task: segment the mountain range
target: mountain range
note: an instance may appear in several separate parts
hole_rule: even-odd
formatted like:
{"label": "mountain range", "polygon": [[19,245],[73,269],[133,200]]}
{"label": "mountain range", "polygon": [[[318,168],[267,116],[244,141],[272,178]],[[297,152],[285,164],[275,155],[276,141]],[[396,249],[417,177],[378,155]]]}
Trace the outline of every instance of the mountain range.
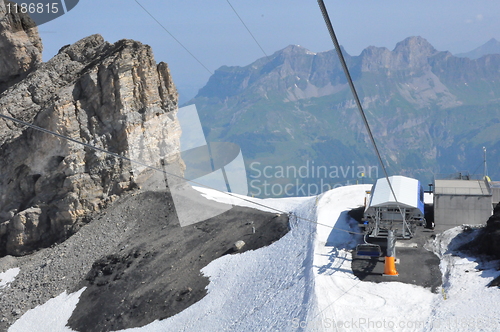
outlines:
{"label": "mountain range", "polygon": [[[332,187],[358,182],[370,181],[383,175],[357,109],[335,51],[315,53],[299,46],[292,45],[243,67],[225,66],[219,68],[189,104],[196,104],[208,140],[233,142],[240,145],[247,167],[250,194],[261,196],[282,196],[305,193],[296,189],[305,184],[310,185],[306,194],[315,194],[316,188],[327,184]],[[437,174],[463,171],[480,174],[483,169],[483,146],[487,148],[487,160],[497,160],[500,155],[500,54],[491,54],[475,59],[454,56],[449,52],[437,50],[423,37],[410,37],[398,43],[392,51],[386,48],[370,46],[363,50],[359,56],[352,56],[342,50],[382,156],[390,173],[416,177],[427,185]],[[500,171],[490,165],[491,176],[500,178]],[[274,184],[276,191],[269,192]],[[266,182],[269,190],[265,193]]]}

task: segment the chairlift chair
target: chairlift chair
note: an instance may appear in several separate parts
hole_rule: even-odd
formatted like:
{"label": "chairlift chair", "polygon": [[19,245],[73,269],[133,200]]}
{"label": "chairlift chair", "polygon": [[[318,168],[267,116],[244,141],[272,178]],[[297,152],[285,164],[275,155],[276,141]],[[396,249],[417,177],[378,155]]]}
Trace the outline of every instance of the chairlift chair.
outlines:
{"label": "chairlift chair", "polygon": [[359,256],[378,257],[382,256],[382,251],[380,245],[369,243],[366,240],[367,233],[365,233],[364,238],[363,237],[365,243],[356,245],[356,254]]}
{"label": "chairlift chair", "polygon": [[356,253],[358,256],[379,257],[382,255],[381,247],[379,245],[367,243],[363,243],[365,244],[358,244],[356,247]]}

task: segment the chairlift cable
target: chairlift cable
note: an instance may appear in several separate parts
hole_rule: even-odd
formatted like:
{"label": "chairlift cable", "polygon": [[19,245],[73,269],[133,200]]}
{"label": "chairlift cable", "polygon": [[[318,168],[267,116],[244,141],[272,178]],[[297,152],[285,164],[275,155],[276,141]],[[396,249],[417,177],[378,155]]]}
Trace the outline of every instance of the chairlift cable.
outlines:
{"label": "chairlift cable", "polygon": [[255,37],[243,20],[241,17],[230,2],[229,0],[226,0],[229,5],[237,16],[248,32],[259,47],[262,52],[263,52],[265,56],[269,58],[269,57]]}
{"label": "chairlift cable", "polygon": [[213,76],[213,72],[209,69],[185,46],[161,23],[137,0],[133,0],[157,23],[164,31],[165,31],[189,54],[208,72]]}
{"label": "chairlift cable", "polygon": [[386,167],[383,161],[375,140],[367,119],[358,95],[348,68],[341,50],[340,45],[334,31],[328,12],[326,8],[323,0],[318,0],[318,4],[322,13],[323,17],[331,38],[335,47],[336,52],[343,69],[349,85],[365,127],[369,136],[376,154],[381,165],[386,179],[397,206],[403,218],[403,222],[405,222],[405,217],[403,212],[397,199],[395,192],[391,183],[389,177]]}

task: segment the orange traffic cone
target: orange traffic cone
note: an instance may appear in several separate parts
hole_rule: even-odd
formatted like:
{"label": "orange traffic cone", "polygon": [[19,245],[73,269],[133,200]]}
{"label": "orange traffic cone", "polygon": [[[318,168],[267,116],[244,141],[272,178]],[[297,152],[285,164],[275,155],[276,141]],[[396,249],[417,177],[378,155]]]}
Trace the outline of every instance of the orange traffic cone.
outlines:
{"label": "orange traffic cone", "polygon": [[387,257],[386,255],[385,259],[384,276],[397,276],[399,275],[396,269],[395,264],[395,257]]}

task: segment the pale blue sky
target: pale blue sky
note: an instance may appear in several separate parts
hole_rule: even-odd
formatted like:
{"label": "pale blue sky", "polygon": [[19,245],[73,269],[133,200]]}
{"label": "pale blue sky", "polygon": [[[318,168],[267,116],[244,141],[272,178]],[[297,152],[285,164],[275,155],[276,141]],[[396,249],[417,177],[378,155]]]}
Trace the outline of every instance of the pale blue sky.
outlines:
{"label": "pale blue sky", "polygon": [[[423,36],[438,50],[456,53],[467,52],[485,43],[491,38],[500,39],[500,2],[492,0],[422,0],[414,1],[392,0],[324,0],[328,9],[339,40],[349,54],[357,55],[366,47],[371,45],[393,49],[396,43],[410,36]],[[111,43],[123,38],[135,39],[152,46],[157,61],[164,61],[168,63],[181,94],[181,101],[185,101],[194,95],[207,81],[210,74],[201,66],[180,46],[133,0],[80,0],[79,4],[70,12],[39,27],[44,44],[44,60],[48,60],[64,45],[72,43],[90,34],[99,33]],[[264,55],[240,22],[226,0],[137,0],[146,8],[212,72],[223,65],[247,65]],[[266,52],[270,54],[291,44],[301,45],[315,52],[325,51],[333,48],[316,0],[230,0],[233,5]]]}

